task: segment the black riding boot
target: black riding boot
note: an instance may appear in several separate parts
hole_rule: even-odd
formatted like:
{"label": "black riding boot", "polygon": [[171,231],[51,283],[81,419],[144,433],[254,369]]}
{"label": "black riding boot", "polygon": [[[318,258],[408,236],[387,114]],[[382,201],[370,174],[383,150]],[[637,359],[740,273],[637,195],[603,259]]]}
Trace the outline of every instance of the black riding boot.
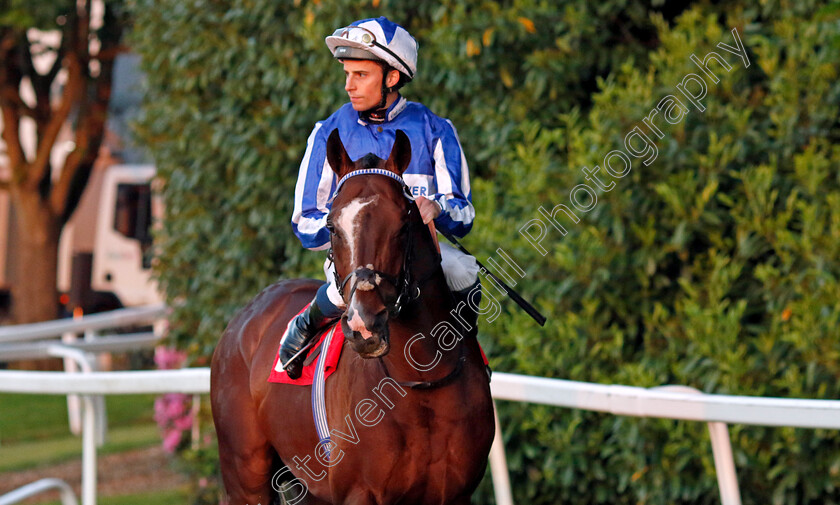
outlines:
{"label": "black riding boot", "polygon": [[317,302],[314,298],[309,307],[289,322],[286,335],[284,335],[279,353],[280,361],[283,365],[283,369],[291,379],[298,379],[302,372],[302,363],[305,357],[305,353],[292,360],[294,356],[316,336],[319,331],[337,319],[325,316],[319,307]]}
{"label": "black riding boot", "polygon": [[[477,329],[478,311],[472,307],[480,307],[481,301],[481,288],[480,281],[476,280],[474,284],[468,288],[461,290],[451,292],[453,293],[460,318],[467,324],[466,336],[470,338],[477,338]],[[485,368],[489,382],[492,373],[489,364]],[[460,306],[463,301],[464,306]]]}
{"label": "black riding boot", "polygon": [[[468,335],[474,337],[477,333],[477,328],[478,312],[472,307],[479,307],[481,302],[481,288],[480,281],[477,280],[472,286],[461,290],[452,292],[454,296],[459,315],[467,325],[466,331]],[[465,305],[460,305],[462,301]]]}

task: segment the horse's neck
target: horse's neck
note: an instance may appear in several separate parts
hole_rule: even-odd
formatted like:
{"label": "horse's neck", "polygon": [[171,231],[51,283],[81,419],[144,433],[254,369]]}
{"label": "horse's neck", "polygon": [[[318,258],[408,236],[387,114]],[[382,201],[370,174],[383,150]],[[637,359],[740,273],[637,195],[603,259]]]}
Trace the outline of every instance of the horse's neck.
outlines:
{"label": "horse's neck", "polygon": [[[414,231],[415,256],[412,261],[412,277],[419,287],[421,295],[409,303],[399,317],[392,321],[391,342],[392,352],[384,358],[397,376],[406,380],[426,380],[430,377],[440,376],[440,368],[448,367],[458,359],[458,351],[447,352],[438,357],[441,352],[438,340],[445,333],[460,330],[452,313],[455,307],[440,262],[440,256],[430,234],[425,230],[419,229]],[[416,363],[429,363],[436,360],[443,365],[427,372],[408,362],[411,358]]]}
{"label": "horse's neck", "polygon": [[444,317],[449,311],[452,300],[442,267],[440,259],[440,254],[431,234],[432,230],[422,223],[415,228],[412,240],[414,244],[415,256],[412,261],[411,267],[411,276],[418,285],[420,292],[420,296],[412,302],[412,314],[421,319],[431,317],[439,320]]}

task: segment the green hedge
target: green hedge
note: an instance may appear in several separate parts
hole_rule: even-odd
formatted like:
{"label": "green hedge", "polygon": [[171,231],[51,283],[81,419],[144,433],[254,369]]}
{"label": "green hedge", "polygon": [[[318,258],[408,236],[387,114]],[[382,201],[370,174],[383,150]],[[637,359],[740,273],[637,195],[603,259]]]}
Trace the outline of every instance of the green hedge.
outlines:
{"label": "green hedge", "polygon": [[340,67],[330,56],[322,39],[336,28],[361,17],[384,14],[401,21],[418,39],[421,45],[418,78],[404,90],[407,98],[424,102],[444,116],[452,118],[467,149],[473,172],[491,178],[518,123],[530,117],[552,125],[565,110],[588,100],[596,78],[628,58],[644,58],[646,45],[655,43],[654,27],[643,3],[610,2],[597,8],[579,0],[564,10],[524,1],[507,4],[448,2],[440,5],[384,2],[377,11],[366,2],[326,1],[305,4],[268,1],[232,2],[135,0],[136,27],[132,46],[142,54],[149,87],[139,135],[151,148],[166,186],[167,218],[160,239],[160,277],[177,309],[174,328],[196,355],[209,355],[221,328],[241,303],[277,277],[306,273],[320,277],[318,255],[303,251],[289,230],[294,184],[307,137],[316,121],[324,118],[346,101]]}
{"label": "green hedge", "polygon": [[[840,189],[838,179],[840,9],[814,1],[710,4],[702,2],[682,12],[656,2],[610,1],[593,5],[582,0],[560,7],[532,1],[423,3],[327,1],[282,3],[136,0],[133,45],[143,56],[149,89],[140,134],[152,150],[164,182],[167,216],[159,241],[158,273],[175,308],[172,332],[198,363],[205,362],[230,315],[249,298],[277,277],[320,276],[321,255],[302,250],[288,224],[297,169],[311,126],[344,102],[340,70],[323,45],[323,35],[353,19],[383,14],[402,22],[420,41],[419,77],[404,92],[456,123],[472,169],[477,222],[466,244],[483,261],[502,247],[527,273],[518,286],[550,319],[542,329],[506,301],[504,314],[481,329],[480,337],[496,371],[645,387],[682,383],[710,393],[817,398],[838,398],[840,291]],[[517,503],[720,503],[706,427],[698,423],[636,418],[501,402],[500,411]],[[744,504],[839,503],[840,439],[835,431],[734,426],[730,429]],[[628,153],[624,138],[636,125],[652,139],[656,136],[642,121],[667,94],[684,101],[689,112],[672,126],[655,116],[663,138],[656,138],[657,157],[647,166],[630,154],[632,169],[622,178],[607,176],[603,158],[614,149]],[[709,83],[702,113],[675,88],[688,73],[703,74],[688,58],[718,51],[732,66],[729,73],[711,65],[721,82]],[[614,183],[586,213],[573,207],[569,191],[586,181],[581,169],[597,167],[602,184]],[[563,203],[581,219],[577,224],[560,213],[563,236],[539,213]],[[546,226],[542,255],[519,231],[536,218]],[[733,45],[733,27],[746,47],[750,67],[716,44]],[[493,502],[488,477],[473,502]]]}

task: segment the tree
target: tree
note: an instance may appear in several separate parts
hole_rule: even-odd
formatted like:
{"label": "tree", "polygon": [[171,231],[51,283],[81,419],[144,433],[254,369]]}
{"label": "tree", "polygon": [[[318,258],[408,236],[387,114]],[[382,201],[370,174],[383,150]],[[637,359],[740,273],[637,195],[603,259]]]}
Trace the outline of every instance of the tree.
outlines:
{"label": "tree", "polygon": [[[19,236],[11,238],[18,249],[17,277],[12,284],[13,316],[17,323],[54,319],[58,313],[56,281],[59,237],[62,229],[76,208],[88,180],[103,138],[111,89],[113,63],[118,52],[124,23],[120,16],[120,2],[98,0],[7,0],[0,3],[0,108],[2,112],[2,132],[9,177],[2,185],[10,194]],[[72,129],[74,146],[60,166],[55,166],[51,158],[61,131],[68,126]],[[35,124],[34,152],[27,152],[23,138],[25,123],[30,120]],[[58,42],[51,44],[44,33],[56,33]],[[39,68],[38,61],[52,59],[47,68]]]}

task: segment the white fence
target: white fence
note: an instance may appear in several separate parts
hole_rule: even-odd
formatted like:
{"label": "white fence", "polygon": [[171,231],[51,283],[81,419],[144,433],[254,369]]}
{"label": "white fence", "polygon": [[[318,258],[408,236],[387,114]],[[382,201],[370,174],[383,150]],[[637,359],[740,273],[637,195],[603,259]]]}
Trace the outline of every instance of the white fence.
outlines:
{"label": "white fence", "polygon": [[[605,412],[636,417],[651,417],[709,422],[749,424],[753,425],[840,429],[840,400],[807,400],[698,394],[690,392],[585,383],[501,373],[494,373],[491,387],[494,398]],[[160,371],[102,372],[69,375],[61,372],[0,371],[0,391],[24,393],[89,395],[159,393],[175,392],[199,394],[209,393],[210,375],[208,367],[191,369]],[[83,505],[95,505],[96,475],[95,417],[86,410],[83,434]],[[511,504],[504,496],[510,496],[509,489],[499,489],[498,477],[506,478],[506,471],[498,469],[499,461],[493,457],[491,464],[499,505]],[[722,502],[727,505],[741,503],[735,485],[734,494],[722,495]]]}
{"label": "white fence", "polygon": [[766,426],[840,429],[840,400],[815,400],[700,394],[670,390],[673,386],[651,389],[619,385],[605,385],[494,372],[491,386],[494,398],[611,413],[617,415]]}
{"label": "white fence", "polygon": [[168,310],[165,305],[160,304],[141,307],[123,309],[71,319],[63,319],[31,324],[0,327],[0,343],[18,342],[47,339],[58,337],[66,333],[78,333],[150,323],[165,317]]}
{"label": "white fence", "polygon": [[[66,372],[90,372],[99,368],[94,353],[127,351],[153,347],[165,334],[167,307],[161,304],[147,306],[115,310],[110,312],[32,324],[0,327],[0,362],[57,357],[63,358]],[[70,431],[75,434],[81,434],[81,419],[80,398],[74,394],[67,397]],[[100,396],[92,399],[98,420],[97,445],[104,444],[107,422],[104,399]],[[153,325],[153,331],[132,334],[100,335],[102,330],[141,326]],[[78,334],[83,334],[83,339],[79,339]]]}
{"label": "white fence", "polygon": [[48,479],[42,479],[21,487],[0,497],[0,505],[11,505],[19,502],[47,491],[55,489],[59,490],[62,505],[77,505],[78,502],[72,489],[67,483],[59,479],[46,478]]}
{"label": "white fence", "polygon": [[[703,394],[682,386],[668,386],[650,389],[617,385],[605,385],[518,375],[497,372],[493,374],[491,389],[494,399],[534,403],[638,417],[649,417],[708,422],[723,505],[740,505],[740,495],[725,423],[791,427],[840,429],[840,401],[768,398]],[[94,399],[99,395],[169,393],[207,394],[210,386],[210,373],[208,367],[177,370],[153,371],[67,373],[59,372],[0,371],[0,392],[69,395],[81,395],[85,405],[82,438],[83,454],[82,505],[96,505],[96,435],[102,422],[97,416]],[[72,331],[91,331],[83,320],[66,320],[63,327],[59,322],[42,323],[15,333],[13,326],[0,331],[0,354],[3,349],[20,353],[34,352],[35,347],[13,347],[10,343],[54,337]],[[490,457],[491,472],[498,505],[513,505],[512,496],[498,421],[497,431]],[[66,486],[51,478],[0,496],[0,505],[8,505],[45,488],[58,487],[62,489],[64,503],[71,503]],[[125,324],[137,324],[137,318],[159,318],[165,314],[165,307],[156,307],[134,312]],[[100,315],[82,318],[101,328],[115,327],[114,320]],[[108,345],[97,347],[92,342],[89,350],[107,350]],[[83,352],[79,349],[64,349],[67,355]],[[54,343],[43,348],[55,353]]]}
{"label": "white fence", "polygon": [[[154,346],[164,336],[168,309],[164,304],[122,309],[105,313],[25,325],[0,327],[0,362],[57,357],[63,358],[66,373],[60,374],[66,378],[75,372],[92,373],[97,369],[97,359],[93,353],[130,351]],[[76,394],[67,396],[69,424],[71,432],[83,435],[83,460],[86,468],[94,468],[83,473],[83,487],[87,495],[87,503],[95,503],[95,467],[96,446],[104,444],[107,427],[104,398],[100,395],[88,395],[81,398]],[[62,505],[76,505],[76,498],[68,484],[58,479],[42,479],[0,497],[0,505],[9,505],[51,489],[60,489]],[[153,325],[153,331],[132,334],[100,335],[101,330],[138,326]],[[49,385],[35,391],[40,394],[51,394]],[[85,428],[83,426],[81,405],[84,404]],[[83,334],[83,341],[78,338],[79,333]]]}

